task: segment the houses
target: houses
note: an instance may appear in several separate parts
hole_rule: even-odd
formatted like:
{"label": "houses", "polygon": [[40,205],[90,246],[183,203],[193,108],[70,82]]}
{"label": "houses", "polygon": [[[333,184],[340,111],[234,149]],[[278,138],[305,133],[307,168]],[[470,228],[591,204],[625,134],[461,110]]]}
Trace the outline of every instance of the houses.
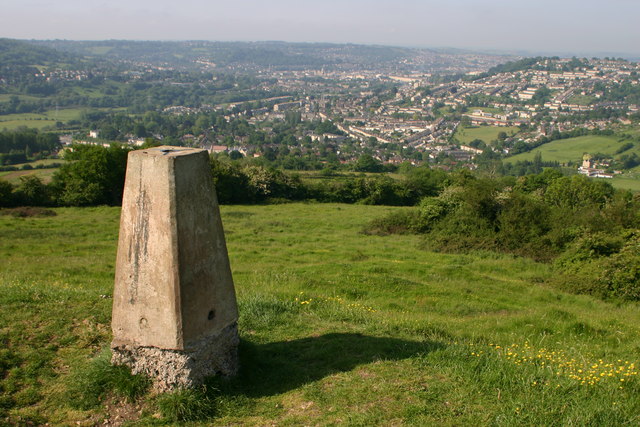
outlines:
{"label": "houses", "polygon": [[603,169],[596,168],[591,156],[588,154],[583,155],[583,161],[582,165],[578,168],[578,172],[589,177],[596,178],[606,178],[611,179],[614,175],[608,173]]}

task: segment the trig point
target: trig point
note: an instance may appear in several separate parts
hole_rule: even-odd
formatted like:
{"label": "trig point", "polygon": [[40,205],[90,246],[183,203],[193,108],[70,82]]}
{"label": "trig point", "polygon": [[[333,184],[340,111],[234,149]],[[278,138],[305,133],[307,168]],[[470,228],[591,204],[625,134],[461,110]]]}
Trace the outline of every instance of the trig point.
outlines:
{"label": "trig point", "polygon": [[208,163],[209,158],[206,150],[165,146],[129,152],[121,217],[115,280],[112,325],[112,363],[130,366],[133,373],[144,373],[154,378],[157,390],[167,390],[197,386],[207,376],[218,374],[231,375],[237,373],[238,317],[235,293],[218,205]]}

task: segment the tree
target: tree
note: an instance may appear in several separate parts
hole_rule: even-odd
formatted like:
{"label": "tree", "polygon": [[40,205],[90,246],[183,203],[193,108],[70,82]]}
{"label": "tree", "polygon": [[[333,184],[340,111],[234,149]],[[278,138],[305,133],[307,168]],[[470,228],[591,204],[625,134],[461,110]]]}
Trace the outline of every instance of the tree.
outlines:
{"label": "tree", "polygon": [[38,176],[34,175],[28,175],[20,177],[20,184],[17,189],[15,194],[18,204],[22,205],[37,206],[45,206],[50,204],[51,202],[48,188]]}
{"label": "tree", "polygon": [[238,160],[243,158],[244,156],[242,153],[237,150],[232,150],[229,154],[229,158],[232,160]]}
{"label": "tree", "polygon": [[383,168],[382,163],[374,158],[368,154],[363,154],[356,162],[354,165],[354,170],[360,172],[382,172]]}
{"label": "tree", "polygon": [[551,205],[556,207],[575,211],[589,207],[602,207],[614,195],[614,188],[608,183],[588,178],[580,174],[575,176],[558,178],[551,182],[546,191],[545,196],[545,200]]}
{"label": "tree", "polygon": [[52,185],[56,194],[57,202],[62,205],[73,206],[98,205],[102,204],[111,205],[121,205],[124,185],[127,157],[129,149],[113,143],[109,148],[90,145],[74,146],[72,152],[67,154],[67,158],[71,161],[61,167],[54,175]]}
{"label": "tree", "polygon": [[0,180],[0,207],[8,207],[13,206],[14,199],[13,192],[14,186],[9,182],[4,180]]}
{"label": "tree", "polygon": [[551,97],[551,90],[545,86],[541,86],[543,87],[538,88],[531,99],[531,103],[534,104],[538,105],[543,104],[550,101]]}

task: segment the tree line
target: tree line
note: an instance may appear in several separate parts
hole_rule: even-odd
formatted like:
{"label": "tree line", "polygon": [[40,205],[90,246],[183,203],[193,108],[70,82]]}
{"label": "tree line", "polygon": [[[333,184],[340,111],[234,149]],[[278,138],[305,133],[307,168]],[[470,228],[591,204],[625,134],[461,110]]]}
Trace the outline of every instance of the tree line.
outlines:
{"label": "tree line", "polygon": [[[436,194],[443,186],[448,176],[444,172],[423,167],[407,170],[400,181],[381,175],[374,176],[338,177],[329,169],[325,179],[310,182],[303,180],[299,175],[286,172],[248,159],[232,160],[228,157],[211,157],[211,172],[220,203],[262,203],[278,201],[312,200],[322,202],[335,202],[386,205],[414,205],[423,197]],[[117,144],[113,144],[109,147],[94,145],[77,145],[65,154],[66,162],[54,174],[51,182],[47,184],[36,176],[23,176],[17,185],[0,180],[0,207],[9,207],[25,205],[36,206],[72,206],[117,205],[121,203],[125,177],[127,156],[131,148]],[[365,155],[360,163],[356,162],[355,167],[374,167],[382,164]]]}
{"label": "tree line", "polygon": [[61,147],[61,143],[58,135],[51,133],[43,133],[33,129],[20,129],[13,131],[0,131],[0,166],[12,165],[42,158],[56,153]]}

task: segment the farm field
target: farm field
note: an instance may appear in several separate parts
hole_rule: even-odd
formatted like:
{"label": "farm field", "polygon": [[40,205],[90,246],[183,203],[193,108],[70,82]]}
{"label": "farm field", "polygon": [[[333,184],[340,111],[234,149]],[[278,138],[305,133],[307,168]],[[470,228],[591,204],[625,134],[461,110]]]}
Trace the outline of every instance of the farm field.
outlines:
{"label": "farm field", "polygon": [[0,171],[0,179],[7,181],[13,184],[20,184],[20,177],[24,176],[33,175],[38,177],[43,180],[44,183],[50,183],[57,168],[50,169],[33,169],[29,170],[9,171]]}
{"label": "farm field", "polygon": [[[543,161],[557,161],[561,163],[566,163],[570,161],[581,163],[582,159],[584,153],[602,153],[614,156],[616,150],[625,143],[620,141],[616,136],[598,136],[590,135],[579,137],[557,140],[542,145],[528,152],[519,154],[505,159],[504,162],[511,163],[527,160],[532,161],[537,153],[540,153]],[[638,152],[638,147],[624,153]]]}
{"label": "farm field", "polygon": [[[13,171],[0,171],[0,179],[8,181],[14,184],[20,183],[20,176],[35,175],[41,178],[45,183],[49,183],[51,180],[53,175],[57,169],[54,165],[66,163],[64,159],[45,159],[27,163],[11,165],[21,170]],[[51,168],[37,169],[35,168],[41,165],[51,165]],[[35,169],[22,170],[21,168],[25,165],[30,165]]]}
{"label": "farm field", "polygon": [[[48,127],[55,127],[57,122],[67,122],[71,120],[79,120],[82,116],[83,111],[87,110],[82,108],[68,108],[55,110],[55,109],[48,110],[43,113],[32,113],[14,114],[0,115],[0,129],[12,130],[21,127],[35,128],[41,130]],[[106,111],[124,111],[124,108],[98,108],[89,110]]]}
{"label": "farm field", "polygon": [[497,139],[499,132],[505,132],[509,135],[513,135],[519,131],[519,127],[507,127],[485,126],[478,126],[476,127],[458,127],[455,134],[455,138],[462,143],[465,144],[477,139],[481,140],[488,144]]}
{"label": "farm field", "polygon": [[[548,265],[510,256],[484,252],[458,255],[422,251],[420,237],[412,235],[377,236],[361,233],[368,221],[403,208],[352,205],[298,203],[260,206],[222,206],[222,214],[240,309],[241,375],[231,380],[214,379],[201,390],[160,396],[145,392],[130,403],[118,388],[106,386],[117,371],[108,366],[111,300],[120,208],[55,208],[56,216],[19,218],[0,214],[0,306],[0,370],[0,419],[12,424],[93,425],[115,420],[143,425],[174,425],[176,413],[198,425],[617,425],[637,423],[640,410],[638,370],[640,363],[640,317],[639,304],[606,302],[590,297],[571,295],[544,285],[552,273]],[[127,377],[118,376],[117,384],[127,383]]]}
{"label": "farm field", "polygon": [[0,129],[12,130],[21,127],[35,128],[40,130],[47,127],[55,126],[56,122],[54,119],[43,114],[31,113],[26,113],[22,114],[16,114],[0,115]]}

